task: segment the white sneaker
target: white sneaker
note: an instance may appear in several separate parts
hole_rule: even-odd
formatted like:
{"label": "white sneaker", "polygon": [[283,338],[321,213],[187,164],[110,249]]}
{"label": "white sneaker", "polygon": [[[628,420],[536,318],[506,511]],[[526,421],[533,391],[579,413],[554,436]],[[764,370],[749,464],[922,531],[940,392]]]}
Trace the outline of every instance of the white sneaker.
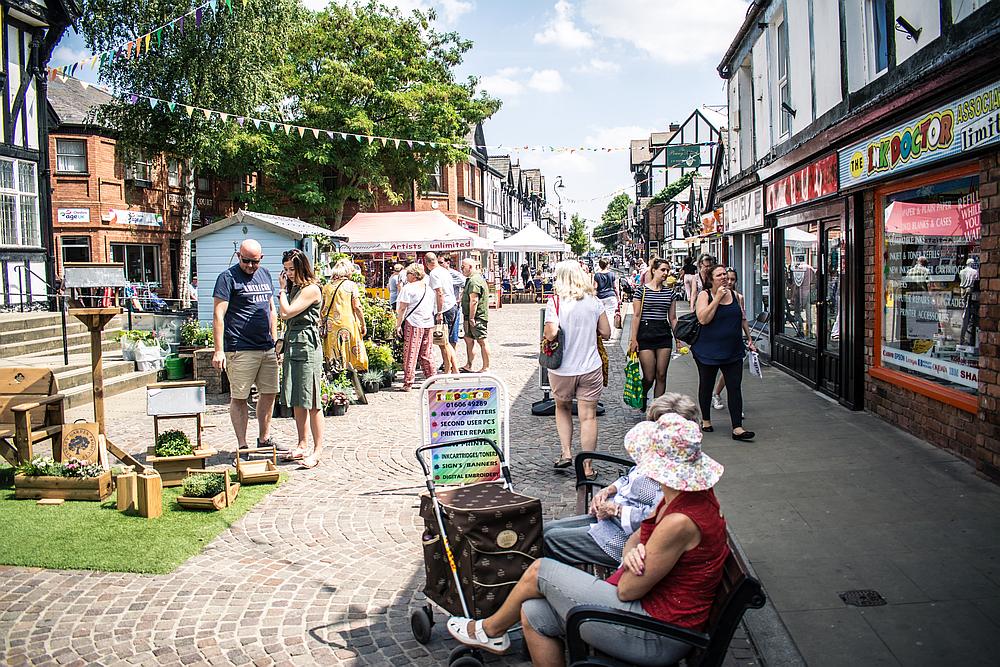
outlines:
{"label": "white sneaker", "polygon": [[721,399],[721,396],[713,394],[712,397],[712,407],[717,410],[721,410],[725,407]]}

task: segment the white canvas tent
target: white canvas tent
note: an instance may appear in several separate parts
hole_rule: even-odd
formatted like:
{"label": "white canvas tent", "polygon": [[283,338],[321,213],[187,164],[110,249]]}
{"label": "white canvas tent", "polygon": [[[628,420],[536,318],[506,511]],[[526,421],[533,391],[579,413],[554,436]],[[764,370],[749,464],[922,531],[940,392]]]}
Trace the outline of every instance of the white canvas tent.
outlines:
{"label": "white canvas tent", "polygon": [[570,252],[569,245],[553,238],[536,225],[530,224],[512,236],[494,243],[494,250],[498,252]]}
{"label": "white canvas tent", "polygon": [[450,251],[475,250],[489,250],[494,246],[492,242],[465,229],[439,211],[416,212],[358,213],[345,225],[337,230],[337,234],[347,237],[348,241],[341,244],[341,250],[354,253]]}

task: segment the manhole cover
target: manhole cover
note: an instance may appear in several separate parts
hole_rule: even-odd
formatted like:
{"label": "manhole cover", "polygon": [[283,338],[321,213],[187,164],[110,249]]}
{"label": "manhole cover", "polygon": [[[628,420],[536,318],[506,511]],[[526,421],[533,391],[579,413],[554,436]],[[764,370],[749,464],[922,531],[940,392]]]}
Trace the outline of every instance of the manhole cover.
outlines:
{"label": "manhole cover", "polygon": [[845,604],[860,607],[864,607],[885,606],[887,602],[878,591],[868,589],[854,590],[842,592],[838,594]]}

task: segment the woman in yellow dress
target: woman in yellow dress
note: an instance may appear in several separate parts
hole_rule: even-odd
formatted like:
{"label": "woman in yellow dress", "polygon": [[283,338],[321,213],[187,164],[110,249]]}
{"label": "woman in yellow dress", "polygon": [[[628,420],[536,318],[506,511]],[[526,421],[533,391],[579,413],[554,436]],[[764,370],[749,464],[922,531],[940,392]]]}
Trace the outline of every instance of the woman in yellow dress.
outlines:
{"label": "woman in yellow dress", "polygon": [[332,280],[323,289],[322,317],[326,320],[326,334],[323,340],[324,359],[328,362],[332,362],[338,370],[352,368],[357,371],[368,371],[368,360],[363,338],[366,333],[366,326],[360,299],[360,293],[357,283],[350,279],[358,269],[350,259],[344,258],[335,263],[332,272]]}

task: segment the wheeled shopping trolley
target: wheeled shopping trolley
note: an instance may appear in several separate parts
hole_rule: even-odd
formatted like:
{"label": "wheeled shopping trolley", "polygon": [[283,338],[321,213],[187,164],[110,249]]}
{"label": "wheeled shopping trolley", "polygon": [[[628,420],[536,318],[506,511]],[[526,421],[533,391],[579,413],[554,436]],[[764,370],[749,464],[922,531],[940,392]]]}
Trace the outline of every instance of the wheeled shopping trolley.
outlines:
{"label": "wheeled shopping trolley", "polygon": [[[422,538],[426,579],[424,592],[429,601],[451,616],[465,616],[481,620],[498,609],[530,564],[542,555],[542,517],[540,500],[513,492],[508,461],[508,423],[507,390],[502,380],[487,373],[456,376],[436,376],[421,385],[421,445],[415,452],[425,476],[427,493],[421,495],[420,515],[424,522]],[[434,610],[430,604],[411,613],[411,630],[420,644],[430,641]],[[482,664],[477,651],[460,646],[453,651],[450,663],[458,667]]]}

